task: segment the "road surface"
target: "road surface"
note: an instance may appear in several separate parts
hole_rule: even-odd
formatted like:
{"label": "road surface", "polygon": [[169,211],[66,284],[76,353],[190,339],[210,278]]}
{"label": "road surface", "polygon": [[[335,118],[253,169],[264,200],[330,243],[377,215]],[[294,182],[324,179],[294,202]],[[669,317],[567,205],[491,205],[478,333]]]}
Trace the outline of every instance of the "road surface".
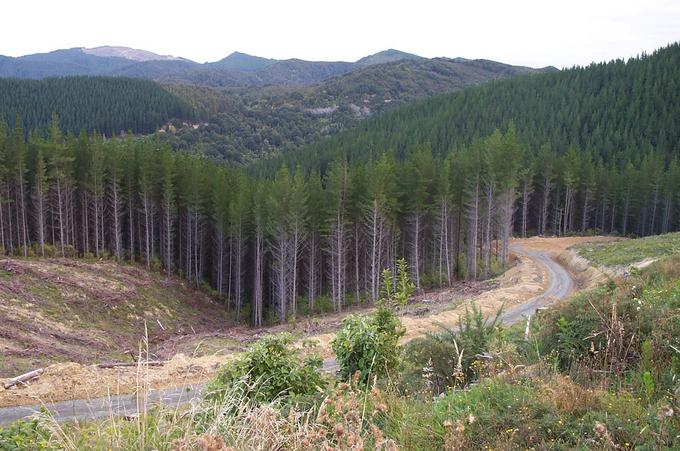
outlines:
{"label": "road surface", "polygon": [[[113,396],[88,400],[75,400],[37,405],[0,408],[0,425],[8,424],[18,419],[27,417],[44,407],[49,410],[57,421],[66,421],[75,419],[84,420],[110,417],[115,416],[137,416],[138,407],[145,404],[149,407],[159,403],[178,406],[186,404],[199,402],[205,389],[204,383],[190,386],[171,389],[152,390],[147,394],[146,399],[137,400],[137,395],[133,394]],[[525,249],[519,246],[513,246],[513,250],[516,254],[530,258],[538,262],[546,268],[549,284],[546,291],[516,308],[505,313],[501,317],[502,322],[506,324],[512,324],[535,312],[539,308],[549,305],[566,297],[574,290],[573,280],[568,272],[545,252]],[[333,359],[326,359],[323,364],[323,371],[332,372],[337,369],[337,362]]]}
{"label": "road surface", "polygon": [[513,253],[524,256],[528,256],[543,265],[546,269],[549,282],[548,288],[540,295],[531,299],[527,302],[503,314],[501,317],[502,322],[506,324],[512,324],[529,315],[533,315],[539,308],[551,305],[551,304],[567,297],[574,289],[574,283],[571,276],[564,267],[559,264],[546,252],[536,251],[525,249],[520,246],[512,246]]}

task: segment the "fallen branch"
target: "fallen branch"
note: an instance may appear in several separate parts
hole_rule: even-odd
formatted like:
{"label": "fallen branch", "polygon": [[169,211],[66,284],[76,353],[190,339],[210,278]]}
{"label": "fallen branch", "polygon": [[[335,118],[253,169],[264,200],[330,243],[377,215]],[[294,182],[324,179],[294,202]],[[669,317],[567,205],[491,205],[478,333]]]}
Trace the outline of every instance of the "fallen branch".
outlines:
{"label": "fallen branch", "polygon": [[43,368],[41,368],[29,372],[11,379],[7,380],[3,383],[3,388],[8,389],[20,383],[23,383],[36,378],[40,376],[43,372]]}
{"label": "fallen branch", "polygon": [[96,367],[106,369],[110,368],[123,367],[149,366],[162,366],[168,362],[166,361],[143,361],[141,362],[108,362],[97,364]]}

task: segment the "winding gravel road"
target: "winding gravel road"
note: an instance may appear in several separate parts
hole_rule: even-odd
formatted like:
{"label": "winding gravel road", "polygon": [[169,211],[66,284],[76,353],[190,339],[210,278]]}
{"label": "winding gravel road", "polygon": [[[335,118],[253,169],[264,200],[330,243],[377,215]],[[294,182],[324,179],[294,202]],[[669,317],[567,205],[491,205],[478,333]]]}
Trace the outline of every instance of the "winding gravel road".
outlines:
{"label": "winding gravel road", "polygon": [[528,257],[540,263],[546,268],[549,285],[547,289],[540,295],[532,299],[518,307],[505,313],[500,317],[504,324],[512,324],[529,315],[533,315],[537,309],[548,306],[567,297],[574,289],[574,282],[571,276],[564,267],[555,261],[549,254],[544,252],[525,249],[520,246],[512,246],[513,253],[523,256]]}
{"label": "winding gravel road", "polygon": [[[0,425],[8,424],[18,419],[27,417],[44,407],[49,410],[57,421],[98,419],[116,416],[125,416],[134,417],[138,412],[139,407],[145,405],[149,407],[159,403],[176,406],[199,402],[205,387],[204,383],[190,386],[171,389],[153,390],[148,393],[145,399],[138,399],[135,394],[113,396],[88,400],[75,400],[37,405],[0,408]],[[573,280],[568,272],[545,252],[525,249],[519,246],[513,246],[513,252],[521,256],[535,260],[546,269],[549,282],[548,288],[540,295],[502,315],[501,320],[507,324],[512,324],[535,313],[537,309],[547,306],[568,296],[574,289]],[[322,366],[324,370],[330,372],[338,367],[334,359],[327,359]]]}

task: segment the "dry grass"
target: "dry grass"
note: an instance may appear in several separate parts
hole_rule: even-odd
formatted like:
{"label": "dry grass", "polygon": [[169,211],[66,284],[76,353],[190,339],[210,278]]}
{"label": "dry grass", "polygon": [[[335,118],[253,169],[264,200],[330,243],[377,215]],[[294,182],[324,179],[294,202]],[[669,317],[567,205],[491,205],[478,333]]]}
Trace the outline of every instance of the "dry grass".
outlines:
{"label": "dry grass", "polygon": [[[39,418],[43,428],[49,432],[49,446],[55,449],[71,450],[96,449],[212,450],[337,450],[396,450],[396,444],[374,425],[374,419],[385,412],[384,396],[377,388],[366,392],[355,389],[353,384],[341,384],[326,396],[318,407],[301,410],[280,400],[258,406],[243,394],[247,387],[236,387],[227,391],[219,402],[206,402],[189,406],[163,406],[153,410],[141,409],[138,416],[131,418],[117,418],[112,411],[109,418],[98,422],[61,424],[49,415],[41,414]],[[142,394],[147,387],[141,382],[139,389]]]}
{"label": "dry grass", "polygon": [[544,397],[552,403],[556,412],[572,415],[583,415],[589,411],[597,410],[600,406],[599,396],[595,390],[587,389],[575,383],[568,377],[560,375],[554,375],[549,381],[541,386],[540,395]]}

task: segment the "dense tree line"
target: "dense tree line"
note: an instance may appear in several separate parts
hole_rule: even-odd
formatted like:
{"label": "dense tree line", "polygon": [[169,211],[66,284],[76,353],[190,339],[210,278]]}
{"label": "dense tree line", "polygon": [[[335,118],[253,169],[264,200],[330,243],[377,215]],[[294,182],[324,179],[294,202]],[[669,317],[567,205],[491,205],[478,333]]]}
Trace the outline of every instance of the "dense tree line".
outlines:
{"label": "dense tree line", "polygon": [[251,322],[257,326],[312,311],[342,311],[348,304],[377,300],[381,270],[394,267],[397,258],[406,257],[417,288],[449,284],[460,278],[484,279],[508,265],[510,236],[534,233],[563,235],[591,230],[641,235],[679,229],[678,200],[680,173],[676,160],[667,163],[664,152],[648,152],[620,166],[588,152],[557,153],[547,143],[537,151],[522,145],[513,125],[445,155],[436,155],[428,145],[419,145],[402,160],[393,151],[367,162],[336,158],[323,172],[283,166],[270,178],[253,177],[240,170],[219,166],[200,158],[174,152],[157,139],[105,139],[98,135],[63,135],[54,116],[47,136],[32,133],[26,141],[20,121],[12,130],[0,125],[0,241],[3,254],[22,256],[82,256],[131,261],[186,278],[198,286],[211,286],[238,320]]}
{"label": "dense tree line", "polygon": [[77,76],[79,77],[50,78],[41,80],[0,79],[0,119],[13,126],[17,115],[21,118],[24,130],[29,131],[36,129],[46,130],[50,122],[51,114],[57,113],[64,130],[105,133],[108,137],[129,131],[136,133],[153,133],[162,125],[173,118],[190,119],[194,118],[194,111],[185,101],[172,94],[155,82],[131,78],[95,77]]}
{"label": "dense tree line", "polygon": [[653,150],[660,152],[667,159],[676,155],[680,149],[680,78],[677,71],[680,66],[680,44],[676,43],[652,53],[627,60],[618,60],[543,74],[530,75],[495,81],[454,93],[419,101],[365,121],[354,129],[263,164],[259,169],[270,174],[284,162],[290,166],[301,164],[305,167],[322,167],[342,155],[350,159],[378,157],[385,149],[392,149],[402,158],[422,143],[429,143],[436,155],[441,156],[456,148],[469,145],[475,140],[489,135],[494,129],[507,126],[512,119],[523,143],[536,151],[546,142],[558,153],[565,154],[570,147],[589,153],[607,163],[615,163],[620,170],[628,160],[640,164],[643,156]]}

